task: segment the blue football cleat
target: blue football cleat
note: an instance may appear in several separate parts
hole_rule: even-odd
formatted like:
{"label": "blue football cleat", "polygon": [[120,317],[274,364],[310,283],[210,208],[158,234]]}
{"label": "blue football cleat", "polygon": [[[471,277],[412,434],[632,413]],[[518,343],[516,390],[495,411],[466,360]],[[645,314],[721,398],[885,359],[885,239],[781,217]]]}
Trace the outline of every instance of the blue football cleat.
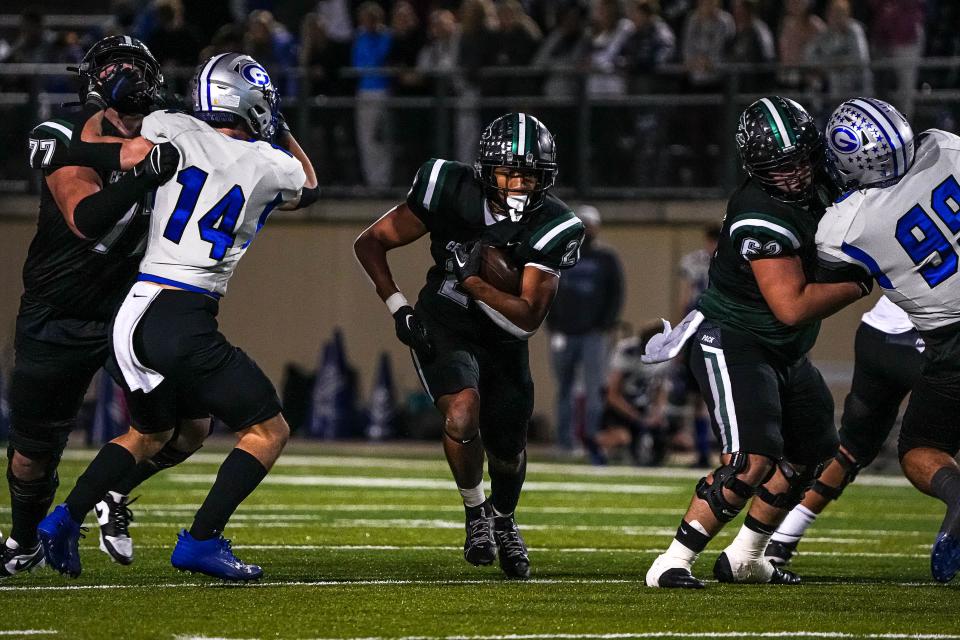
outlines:
{"label": "blue football cleat", "polygon": [[263,574],[261,567],[251,564],[245,564],[234,555],[231,548],[231,541],[222,536],[202,541],[194,539],[187,530],[182,530],[178,536],[178,541],[171,557],[171,563],[177,570],[196,572],[225,580],[244,581],[259,579]]}
{"label": "blue football cleat", "polygon": [[960,570],[960,538],[944,533],[939,533],[931,553],[931,571],[935,580],[945,583],[950,582]]}
{"label": "blue football cleat", "polygon": [[46,562],[50,566],[60,573],[74,577],[78,577],[81,572],[81,565],[78,546],[79,539],[83,536],[80,525],[73,520],[65,504],[60,504],[38,525],[37,532]]}

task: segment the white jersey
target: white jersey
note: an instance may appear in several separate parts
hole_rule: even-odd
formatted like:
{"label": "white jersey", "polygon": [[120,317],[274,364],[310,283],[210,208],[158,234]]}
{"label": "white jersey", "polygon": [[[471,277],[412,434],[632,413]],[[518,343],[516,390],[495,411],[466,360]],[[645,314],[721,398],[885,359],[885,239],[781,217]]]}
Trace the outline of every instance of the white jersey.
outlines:
{"label": "white jersey", "polygon": [[915,330],[915,328],[906,312],[892,302],[885,296],[881,296],[873,307],[862,316],[862,322],[878,330],[888,334],[900,334]]}
{"label": "white jersey", "polygon": [[224,135],[207,124],[184,113],[156,112],[144,117],[140,135],[155,143],[172,142],[182,154],[177,176],[157,189],[146,253],[141,263],[139,279],[220,296],[226,292],[228,282],[238,262],[272,210],[281,203],[298,199],[306,178],[301,163],[289,153],[266,142],[240,140]]}
{"label": "white jersey", "polygon": [[887,297],[907,313],[912,323],[922,332],[960,322],[960,278],[958,268],[960,217],[960,137],[940,130],[929,130],[920,135],[913,166],[897,184],[883,188],[872,188],[854,192],[829,208],[819,223],[816,239],[820,260],[857,265],[871,273]]}

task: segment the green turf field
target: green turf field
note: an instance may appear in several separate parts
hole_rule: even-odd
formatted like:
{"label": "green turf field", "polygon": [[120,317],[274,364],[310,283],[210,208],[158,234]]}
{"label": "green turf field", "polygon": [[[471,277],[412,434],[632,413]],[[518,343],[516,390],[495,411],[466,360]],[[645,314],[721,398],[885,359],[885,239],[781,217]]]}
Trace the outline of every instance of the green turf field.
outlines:
{"label": "green turf field", "polygon": [[[0,582],[0,637],[105,638],[385,638],[389,637],[522,639],[527,638],[960,638],[960,590],[931,581],[928,551],[943,510],[895,477],[864,476],[812,529],[793,568],[805,578],[801,587],[727,586],[711,581],[703,592],[681,592],[646,589],[642,579],[655,554],[669,543],[697,476],[685,469],[649,471],[532,462],[518,519],[531,550],[534,578],[527,583],[507,582],[496,567],[475,568],[462,561],[463,518],[458,496],[439,453],[394,455],[383,445],[372,451],[297,450],[285,457],[234,517],[227,532],[242,559],[263,565],[266,577],[255,585],[229,585],[172,570],[168,560],[179,527],[186,526],[209,487],[222,454],[209,452],[144,484],[135,508],[136,562],[130,567],[115,566],[97,549],[96,528],[82,544],[84,571],[79,580],[66,579],[46,569]],[[61,468],[61,495],[66,494],[90,453],[70,454]],[[709,578],[715,555],[740,527],[738,521],[700,559],[694,573]],[[0,498],[0,527],[6,529],[10,516],[5,490]]]}

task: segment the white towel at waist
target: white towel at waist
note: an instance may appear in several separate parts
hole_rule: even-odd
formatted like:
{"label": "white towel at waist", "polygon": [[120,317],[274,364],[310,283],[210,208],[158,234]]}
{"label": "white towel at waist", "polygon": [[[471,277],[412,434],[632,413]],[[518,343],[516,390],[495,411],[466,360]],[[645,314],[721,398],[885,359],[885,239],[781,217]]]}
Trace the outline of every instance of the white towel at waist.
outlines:
{"label": "white towel at waist", "polygon": [[131,391],[141,390],[146,394],[160,385],[164,379],[163,375],[147,367],[140,362],[134,350],[133,337],[137,326],[151,304],[163,289],[145,282],[136,282],[128,293],[119,310],[114,325],[112,338],[115,357],[127,385]]}

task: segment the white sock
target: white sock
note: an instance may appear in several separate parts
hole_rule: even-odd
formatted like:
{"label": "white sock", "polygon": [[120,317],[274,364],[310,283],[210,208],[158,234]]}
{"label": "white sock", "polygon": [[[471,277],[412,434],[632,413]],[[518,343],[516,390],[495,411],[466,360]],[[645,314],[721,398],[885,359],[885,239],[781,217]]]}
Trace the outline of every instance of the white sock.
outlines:
{"label": "white sock", "polygon": [[762,558],[771,535],[757,532],[743,525],[736,537],[725,550],[728,556],[734,556],[739,560],[749,560]]}
{"label": "white sock", "polygon": [[795,543],[799,541],[809,527],[813,524],[818,515],[802,505],[796,506],[787,516],[772,537],[774,541],[785,543]]}
{"label": "white sock", "polygon": [[476,507],[484,503],[486,499],[483,488],[482,482],[475,487],[471,488],[467,488],[457,487],[463,499],[465,507],[470,508]]}
{"label": "white sock", "polygon": [[677,540],[673,539],[670,546],[663,555],[680,561],[688,567],[691,567],[698,557],[699,553],[695,552],[684,545]]}

